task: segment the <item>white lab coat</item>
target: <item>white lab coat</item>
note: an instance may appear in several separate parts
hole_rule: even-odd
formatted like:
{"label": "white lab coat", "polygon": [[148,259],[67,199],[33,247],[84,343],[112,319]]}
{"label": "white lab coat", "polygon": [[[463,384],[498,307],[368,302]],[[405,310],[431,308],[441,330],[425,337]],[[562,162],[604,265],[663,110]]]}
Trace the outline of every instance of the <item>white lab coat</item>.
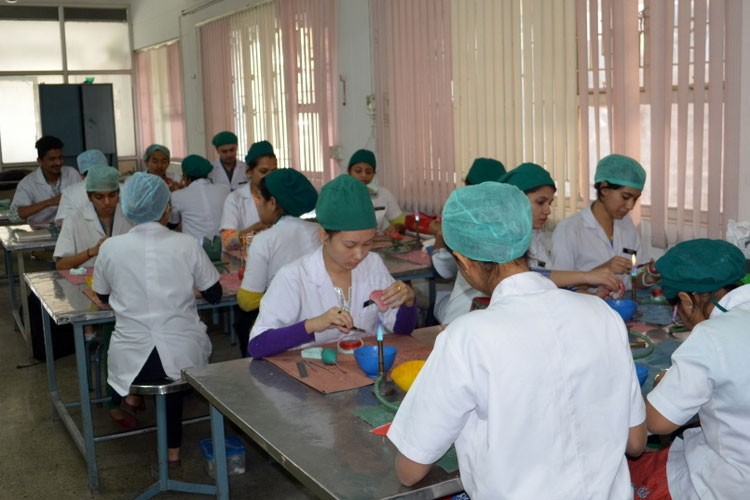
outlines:
{"label": "white lab coat", "polygon": [[260,218],[251,191],[251,185],[248,183],[240,189],[231,192],[226,198],[223,209],[221,223],[221,229],[231,229],[239,231],[247,228],[260,221]]}
{"label": "white lab coat", "polygon": [[172,209],[170,223],[175,224],[182,222],[182,232],[191,235],[202,243],[204,238],[210,240],[219,235],[224,203],[230,191],[227,185],[213,185],[209,179],[195,179],[186,187],[171,194]]}
{"label": "white lab coat", "polygon": [[[88,202],[84,207],[68,215],[58,237],[52,257],[59,258],[74,255],[95,246],[101,238],[106,236],[92,203]],[[127,233],[133,226],[131,222],[125,218],[118,203],[115,210],[111,236]],[[84,262],[83,267],[93,267],[97,257],[95,256]]]}
{"label": "white lab coat", "polygon": [[484,295],[469,284],[460,272],[456,276],[455,283],[448,299],[436,304],[434,312],[435,317],[442,324],[448,324],[460,316],[470,311],[473,299]]}
{"label": "white lab coat", "polygon": [[747,367],[750,351],[750,336],[747,328],[750,323],[750,285],[745,285],[728,293],[718,302],[727,312],[714,308],[709,319],[698,324],[687,339],[672,355],[672,366],[660,383],[647,397],[657,411],[673,423],[683,425],[697,413],[700,418],[701,427],[685,430],[682,439],[676,439],[670,447],[667,464],[668,485],[672,498],[682,500],[733,499],[748,498],[750,491],[750,375]]}
{"label": "white lab coat", "polygon": [[379,186],[375,195],[371,195],[371,199],[375,212],[377,223],[377,231],[381,232],[389,227],[390,221],[404,214],[401,209],[392,193],[386,188]]}
{"label": "white lab coat", "polygon": [[[561,221],[555,229],[552,238],[552,264],[549,269],[564,270],[589,271],[606,262],[617,255],[630,259],[631,255],[623,250],[625,249],[637,251],[637,263],[641,264],[649,262],[649,256],[645,247],[642,243],[640,234],[629,215],[619,220],[614,220],[613,241],[609,240],[604,230],[595,219],[590,205],[583,210]],[[631,286],[631,281],[628,275],[620,276],[628,290]]]}
{"label": "white lab coat", "polygon": [[231,191],[235,191],[248,184],[247,174],[246,176],[247,165],[242,161],[238,159],[235,167],[232,172],[232,176],[231,183],[219,159],[218,159],[213,162],[213,170],[209,173],[208,178],[212,180],[215,185],[225,185],[229,187]]}
{"label": "white lab coat", "polygon": [[645,421],[645,409],[629,346],[627,331],[620,317],[599,298],[559,289],[539,273],[525,272],[506,278],[495,288],[488,309],[474,311],[455,320],[438,336],[434,349],[401,405],[387,435],[403,455],[421,464],[435,463],[455,441],[463,486],[472,499],[567,499],[581,498],[632,499],[633,495],[625,453],[629,429]]}
{"label": "white lab coat", "polygon": [[62,194],[55,218],[55,223],[60,224],[69,215],[70,215],[86,206],[90,202],[86,188],[86,181],[83,180],[62,190]]}
{"label": "white lab coat", "polygon": [[547,237],[544,231],[535,229],[532,233],[532,237],[528,253],[528,265],[530,269],[535,270],[542,269],[551,270],[551,260],[548,252]]}
{"label": "white lab coat", "polygon": [[[322,246],[315,251],[281,268],[272,281],[261,301],[259,315],[250,333],[250,340],[268,330],[289,326],[317,316],[334,307],[340,305],[331,279],[324,267]],[[350,313],[354,321],[354,325],[374,335],[376,331],[379,317],[387,330],[392,330],[398,309],[389,309],[384,313],[379,313],[376,305],[363,306],[372,291],[387,288],[394,280],[379,255],[370,252],[352,272],[352,288]],[[337,328],[314,333],[314,341],[298,346],[302,348],[334,341],[343,335]]]}
{"label": "white lab coat", "polygon": [[[55,189],[45,179],[42,168],[39,167],[25,177],[19,182],[10,207],[25,207],[54,197],[68,187],[81,181],[81,177],[78,171],[71,167],[63,166],[61,172],[59,180],[59,191],[55,192]],[[54,221],[57,210],[57,206],[50,206],[27,218],[26,223],[33,225],[39,225],[48,224]],[[20,218],[12,222],[20,222]]]}
{"label": "white lab coat", "polygon": [[219,281],[219,275],[200,245],[193,237],[169,230],[157,222],[138,224],[126,234],[110,238],[101,245],[94,272],[93,289],[99,294],[110,294],[109,303],[115,313],[116,323],[109,348],[108,365],[108,382],[120,395],[126,395],[132,382],[138,374],[152,351],[156,348],[168,377],[179,380],[182,368],[206,366],[211,350],[211,344],[204,325],[198,317],[193,289],[206,290]]}
{"label": "white lab coat", "polygon": [[289,216],[283,216],[270,228],[256,235],[247,251],[247,262],[241,288],[253,292],[261,293],[265,292],[270,283],[281,267],[292,262],[298,258],[311,253],[321,246],[319,231],[320,226],[316,223]]}

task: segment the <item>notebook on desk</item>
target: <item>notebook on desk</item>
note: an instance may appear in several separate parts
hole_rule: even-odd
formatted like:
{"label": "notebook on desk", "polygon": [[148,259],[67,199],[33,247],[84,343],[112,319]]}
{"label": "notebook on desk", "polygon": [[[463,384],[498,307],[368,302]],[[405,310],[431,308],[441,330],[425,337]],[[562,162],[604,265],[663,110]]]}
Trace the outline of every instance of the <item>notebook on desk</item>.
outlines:
{"label": "notebook on desk", "polygon": [[14,229],[13,232],[14,237],[17,241],[22,242],[41,241],[48,240],[52,238],[50,231],[46,228],[42,228],[40,229],[25,230],[21,229]]}

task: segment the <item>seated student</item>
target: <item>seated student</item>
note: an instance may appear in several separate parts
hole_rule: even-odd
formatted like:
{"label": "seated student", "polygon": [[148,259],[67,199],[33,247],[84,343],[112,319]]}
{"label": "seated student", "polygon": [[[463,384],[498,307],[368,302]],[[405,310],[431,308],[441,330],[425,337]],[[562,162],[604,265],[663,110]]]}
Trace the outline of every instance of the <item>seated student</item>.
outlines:
{"label": "seated student", "polygon": [[165,146],[157,144],[151,144],[146,150],[143,157],[146,164],[146,169],[147,173],[158,176],[163,179],[171,191],[182,188],[182,183],[178,180],[174,179],[167,174],[171,159],[171,154],[169,149]]}
{"label": "seated student", "polygon": [[405,232],[405,216],[392,193],[384,187],[378,186],[374,180],[377,164],[375,155],[371,150],[359,149],[351,157],[348,164],[347,173],[366,185],[369,191],[378,223],[377,230],[387,236],[394,232]]}
{"label": "seated student", "polygon": [[58,138],[51,136],[44,136],[35,143],[38,155],[37,160],[39,167],[21,180],[18,184],[10,207],[9,216],[12,223],[25,222],[32,225],[45,225],[54,222],[62,191],[67,187],[80,182],[81,176],[73,167],[63,166],[63,142]]}
{"label": "seated student", "polygon": [[433,351],[402,402],[387,435],[398,450],[395,470],[404,485],[414,485],[428,473],[432,465],[455,443],[462,484],[471,498],[508,498],[517,499],[630,498],[632,491],[625,454],[640,455],[646,444],[645,411],[625,327],[620,317],[599,298],[560,289],[539,273],[529,272],[524,256],[533,232],[528,198],[514,186],[492,182],[456,189],[444,206],[442,224],[446,243],[456,254],[460,271],[471,285],[491,297],[489,308],[468,313],[455,320],[438,336]]}
{"label": "seated student", "polygon": [[[598,161],[594,180],[598,198],[582,211],[561,221],[554,230],[552,240],[552,269],[586,271],[605,265],[614,274],[628,274],[632,265],[632,253],[636,253],[637,263],[647,263],[649,259],[646,248],[642,244],[640,234],[629,215],[641,195],[646,179],[646,172],[636,160],[623,155],[611,154]],[[631,286],[631,279],[622,280],[628,290]],[[643,273],[642,279],[646,279],[647,274]]]}
{"label": "seated student", "polygon": [[732,244],[721,240],[698,239],[680,243],[671,248],[656,262],[665,295],[676,307],[681,319],[693,331],[671,356],[672,365],[652,392],[648,394],[646,406],[648,430],[655,434],[670,434],[697,415],[701,426],[688,429],[666,449],[648,454],[630,463],[634,486],[643,498],[658,500],[671,498],[682,500],[747,498],[750,490],[750,371],[747,367],[750,356],[750,285],[741,285],[739,280],[745,275],[745,259],[743,253]]}
{"label": "seated student", "polygon": [[[119,395],[127,396],[131,384],[167,379],[180,380],[182,368],[206,366],[211,350],[211,343],[197,312],[194,290],[200,290],[204,299],[211,303],[220,302],[222,294],[218,273],[195,238],[165,228],[170,215],[169,190],[165,183],[155,176],[137,171],[124,186],[121,201],[121,208],[125,216],[135,225],[128,233],[107,239],[101,246],[94,273],[93,289],[105,303],[109,303],[115,313],[116,325],[112,336],[108,359],[108,382]],[[166,395],[168,459],[171,466],[179,466],[182,425],[182,392]],[[128,395],[123,401],[123,408],[129,411],[137,410],[137,404]]]}
{"label": "seated student", "polygon": [[[271,227],[255,236],[247,253],[246,269],[237,296],[239,307],[246,312],[257,311],[264,293],[280,268],[302,256],[312,253],[321,245],[319,234],[320,225],[298,217],[313,210],[317,200],[317,193],[314,187],[306,177],[295,169],[276,169],[260,180],[258,188],[257,206],[261,221]],[[246,356],[249,333],[249,325],[238,338],[242,355]]]}
{"label": "seated student", "polygon": [[235,190],[227,197],[224,205],[221,223],[221,236],[224,248],[228,250],[236,249],[241,246],[240,239],[246,235],[252,235],[268,227],[260,221],[253,196],[261,179],[270,172],[277,168],[277,161],[272,145],[267,141],[261,141],[253,144],[248,151],[245,160],[247,167],[247,184]]}
{"label": "seated student", "polygon": [[209,161],[200,155],[188,155],[181,163],[185,187],[173,192],[171,196],[172,211],[169,223],[175,225],[180,224],[182,232],[191,235],[202,243],[206,240],[210,241],[220,233],[220,226],[225,199],[229,193],[229,186],[223,184],[215,185],[207,178],[213,167]]}
{"label": "seated student", "polygon": [[88,171],[93,165],[104,166],[108,165],[107,159],[101,151],[97,149],[91,149],[80,153],[77,157],[78,170],[84,180],[63,189],[60,201],[55,218],[55,222],[60,228],[65,217],[86,206],[89,202],[85,179]]}
{"label": "seated student", "polygon": [[[434,316],[441,324],[448,324],[460,315],[469,311],[473,299],[482,295],[482,294],[470,286],[458,272],[456,261],[452,254],[445,246],[442,235],[441,225],[439,221],[434,221],[430,227],[430,233],[435,236],[435,244],[431,256],[433,266],[438,274],[445,279],[456,279],[450,293],[438,293],[434,309]],[[497,182],[506,171],[503,163],[495,159],[479,157],[474,160],[466,176],[465,185],[476,185],[485,182]]]}
{"label": "seated student", "polygon": [[548,277],[559,287],[599,287],[598,294],[605,297],[618,290],[619,278],[606,268],[595,268],[589,271],[566,271],[553,269],[550,265],[550,259],[544,239],[543,227],[551,213],[551,205],[554,200],[556,189],[555,182],[547,171],[539,165],[532,163],[523,163],[503,176],[499,182],[514,185],[526,194],[531,205],[533,229],[531,242],[527,257],[530,269],[537,272],[542,272]]}
{"label": "seated student", "polygon": [[[401,281],[395,281],[379,256],[369,251],[376,232],[376,219],[369,193],[364,184],[348,175],[341,175],[323,186],[316,205],[317,219],[321,227],[319,235],[323,245],[317,250],[281,268],[270,284],[261,302],[259,315],[251,331],[248,352],[254,358],[266,357],[294,348],[300,348],[332,342],[355,326],[375,335],[378,323],[398,334],[410,334],[415,327],[417,312],[414,291]],[[364,306],[373,290],[385,290],[381,298],[390,308],[384,313],[380,313],[375,305]]]}
{"label": "seated student", "polygon": [[85,183],[86,191],[89,203],[80,209],[68,215],[56,243],[53,255],[58,270],[65,270],[80,267],[93,267],[101,245],[107,238],[128,232],[133,225],[123,216],[119,203],[120,186],[119,181],[119,172],[113,167],[98,165],[89,168]]}
{"label": "seated student", "polygon": [[237,159],[238,138],[235,134],[229,131],[223,131],[216,134],[212,139],[212,143],[220,157],[212,163],[212,170],[208,177],[215,185],[225,185],[229,187],[231,192],[243,187],[249,181],[246,174],[247,166],[243,161]]}

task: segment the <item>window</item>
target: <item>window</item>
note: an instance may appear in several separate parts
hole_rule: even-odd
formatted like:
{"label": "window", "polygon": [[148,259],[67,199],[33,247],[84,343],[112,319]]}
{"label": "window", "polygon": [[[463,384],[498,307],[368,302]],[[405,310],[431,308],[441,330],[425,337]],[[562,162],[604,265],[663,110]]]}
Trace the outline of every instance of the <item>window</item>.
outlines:
{"label": "window", "polygon": [[0,161],[2,165],[34,162],[36,158],[35,142],[41,134],[41,127],[38,98],[38,84],[43,83],[79,83],[92,78],[97,83],[113,83],[118,156],[131,156],[135,155],[134,127],[131,82],[131,48],[127,10],[66,7],[46,7],[0,6],[0,142]]}

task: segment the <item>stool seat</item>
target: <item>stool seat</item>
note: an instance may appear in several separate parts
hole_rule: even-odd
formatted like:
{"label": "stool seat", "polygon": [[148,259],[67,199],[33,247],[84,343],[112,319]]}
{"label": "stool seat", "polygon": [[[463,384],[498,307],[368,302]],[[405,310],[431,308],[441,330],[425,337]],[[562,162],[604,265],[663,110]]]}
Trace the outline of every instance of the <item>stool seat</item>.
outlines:
{"label": "stool seat", "polygon": [[164,379],[162,384],[158,381],[154,381],[142,384],[132,384],[130,387],[130,394],[141,395],[164,395],[188,390],[190,386],[187,382],[181,379],[176,381],[169,379]]}

